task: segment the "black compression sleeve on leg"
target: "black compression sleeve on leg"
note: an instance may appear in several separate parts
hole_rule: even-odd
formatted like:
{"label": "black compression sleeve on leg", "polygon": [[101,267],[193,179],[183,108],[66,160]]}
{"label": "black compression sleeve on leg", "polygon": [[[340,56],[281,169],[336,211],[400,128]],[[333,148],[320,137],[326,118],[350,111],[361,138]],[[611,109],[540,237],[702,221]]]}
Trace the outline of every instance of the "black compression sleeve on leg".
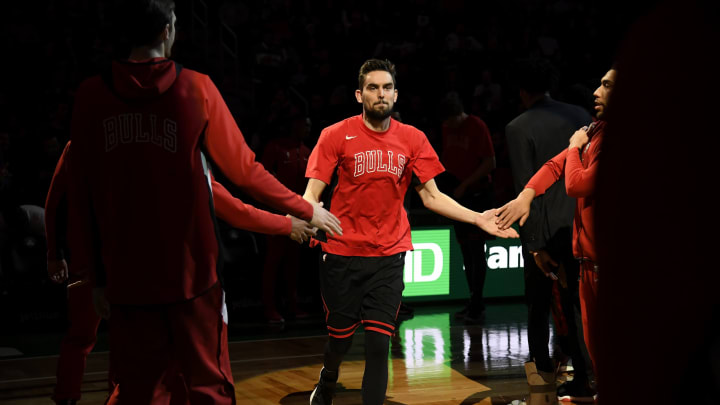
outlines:
{"label": "black compression sleeve on leg", "polygon": [[325,370],[322,377],[330,381],[337,381],[339,367],[345,354],[348,352],[352,344],[352,335],[345,338],[338,338],[330,337],[325,347],[324,360],[324,366]]}
{"label": "black compression sleeve on leg", "polygon": [[366,362],[362,385],[362,396],[364,405],[382,405],[384,401],[387,387],[388,373],[388,356],[390,336],[378,332],[367,331],[365,334],[365,352]]}

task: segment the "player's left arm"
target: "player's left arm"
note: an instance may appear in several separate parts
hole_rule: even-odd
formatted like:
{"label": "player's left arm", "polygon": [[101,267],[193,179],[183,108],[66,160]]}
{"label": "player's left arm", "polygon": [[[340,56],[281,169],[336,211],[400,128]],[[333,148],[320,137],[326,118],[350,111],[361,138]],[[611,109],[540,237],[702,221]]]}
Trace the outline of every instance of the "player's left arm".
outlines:
{"label": "player's left arm", "polygon": [[252,206],[235,197],[224,187],[213,178],[212,187],[215,204],[215,210],[218,217],[236,228],[272,235],[286,235],[295,240],[306,240],[315,235],[313,228],[308,222],[293,217],[278,215]]}
{"label": "player's left arm", "polygon": [[205,131],[204,144],[209,155],[222,173],[232,182],[256,199],[276,209],[309,221],[314,215],[313,207],[296,194],[291,191],[265,169],[261,163],[257,162],[255,154],[248,146],[232,115],[219,92],[210,79],[206,77],[205,82],[206,110],[208,117],[207,126]]}
{"label": "player's left arm", "polygon": [[500,230],[495,222],[495,209],[485,211],[481,213],[471,210],[461,205],[438,189],[438,188],[433,178],[415,188],[422,200],[425,207],[438,214],[457,221],[473,224],[493,235],[505,238],[516,238],[519,236],[515,230],[511,228]]}
{"label": "player's left arm", "polygon": [[587,168],[584,168],[580,159],[582,149],[588,141],[585,134],[584,141],[579,135],[584,135],[584,130],[579,130],[571,139],[570,145],[568,149],[566,165],[565,166],[565,175],[566,191],[569,196],[575,198],[586,197],[594,193],[595,181],[597,174],[599,145],[591,145],[590,148],[594,147],[597,152],[593,153]]}
{"label": "player's left arm", "polygon": [[291,222],[289,218],[258,209],[236,198],[223,186],[214,179],[211,180],[216,216],[236,228],[272,235],[289,235],[291,231]]}

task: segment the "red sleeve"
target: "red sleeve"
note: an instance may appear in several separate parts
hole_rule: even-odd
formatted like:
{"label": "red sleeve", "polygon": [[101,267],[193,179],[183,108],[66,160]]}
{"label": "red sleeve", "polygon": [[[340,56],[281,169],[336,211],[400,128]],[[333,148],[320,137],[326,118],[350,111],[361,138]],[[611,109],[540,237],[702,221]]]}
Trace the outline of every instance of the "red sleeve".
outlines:
{"label": "red sleeve", "polygon": [[262,233],[274,235],[289,235],[291,231],[291,222],[290,218],[265,211],[244,203],[240,200],[232,196],[229,191],[213,179],[212,186],[216,213],[219,218],[236,228]]}
{"label": "red sleeve", "polygon": [[311,220],[313,213],[313,207],[300,196],[289,190],[265,169],[260,163],[255,160],[255,154],[247,145],[230,112],[217,89],[210,79],[206,77],[206,104],[208,115],[205,144],[209,153],[213,160],[230,180],[238,186],[242,188],[259,201],[287,213],[306,220]]}
{"label": "red sleeve", "polygon": [[564,149],[564,150],[544,164],[528,182],[525,188],[531,188],[535,190],[537,196],[544,194],[548,188],[561,178],[564,173],[568,149]]}
{"label": "red sleeve", "polygon": [[339,159],[337,147],[333,141],[330,130],[326,128],[322,132],[315,147],[312,151],[308,160],[305,177],[317,179],[322,181],[327,184],[330,184],[333,175]]}
{"label": "red sleeve", "polygon": [[61,237],[60,232],[66,232],[67,230],[58,229],[58,225],[59,215],[66,215],[66,212],[58,213],[58,207],[63,199],[66,197],[67,189],[67,166],[66,162],[69,154],[70,142],[68,142],[63,151],[56,166],[45,203],[45,227],[47,251],[47,259],[52,260],[64,259],[62,252],[58,250],[58,242]]}
{"label": "red sleeve", "polygon": [[580,159],[580,153],[573,152],[568,155],[565,171],[565,176],[566,190],[568,195],[575,198],[586,197],[592,194],[594,190],[597,168],[597,153],[593,154],[587,168],[584,168]]}
{"label": "red sleeve", "polygon": [[419,132],[419,139],[417,152],[415,161],[413,165],[413,172],[423,184],[445,171],[444,167],[441,163],[434,149],[433,149],[424,133]]}

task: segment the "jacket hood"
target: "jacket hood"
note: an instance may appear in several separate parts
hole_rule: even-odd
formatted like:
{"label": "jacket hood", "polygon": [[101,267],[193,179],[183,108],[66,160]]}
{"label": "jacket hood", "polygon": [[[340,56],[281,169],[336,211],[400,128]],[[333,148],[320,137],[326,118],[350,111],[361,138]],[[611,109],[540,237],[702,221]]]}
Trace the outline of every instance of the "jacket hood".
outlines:
{"label": "jacket hood", "polygon": [[120,97],[128,99],[150,99],[161,95],[170,88],[177,78],[180,71],[180,65],[171,60],[164,58],[156,58],[148,60],[138,61],[123,60],[121,61],[113,61],[112,68],[112,83],[113,89]]}
{"label": "jacket hood", "polygon": [[587,133],[588,137],[591,138],[596,134],[599,132],[604,131],[604,126],[605,128],[606,121],[602,120],[603,119],[598,119],[589,126]]}

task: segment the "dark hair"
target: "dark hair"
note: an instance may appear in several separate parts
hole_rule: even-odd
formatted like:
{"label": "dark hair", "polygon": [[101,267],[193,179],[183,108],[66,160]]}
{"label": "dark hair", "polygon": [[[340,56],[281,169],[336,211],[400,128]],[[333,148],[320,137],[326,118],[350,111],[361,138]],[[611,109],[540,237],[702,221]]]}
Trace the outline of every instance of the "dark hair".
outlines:
{"label": "dark hair", "polygon": [[360,67],[358,79],[358,89],[362,89],[366,78],[367,74],[374,71],[386,71],[391,75],[394,86],[396,83],[395,76],[396,74],[395,65],[387,59],[383,60],[375,59],[369,59]]}
{"label": "dark hair", "polygon": [[516,63],[514,75],[518,88],[532,94],[538,94],[546,92],[556,86],[559,79],[558,73],[552,65],[547,59],[539,58],[521,59]]}
{"label": "dark hair", "polygon": [[118,12],[115,17],[119,18],[118,25],[119,34],[130,47],[136,47],[154,44],[160,34],[168,23],[172,26],[172,15],[175,9],[175,4],[173,0],[127,0],[117,2]]}
{"label": "dark hair", "polygon": [[449,92],[443,99],[440,104],[439,109],[441,115],[441,119],[443,120],[460,115],[464,112],[463,104],[458,93],[454,92]]}

